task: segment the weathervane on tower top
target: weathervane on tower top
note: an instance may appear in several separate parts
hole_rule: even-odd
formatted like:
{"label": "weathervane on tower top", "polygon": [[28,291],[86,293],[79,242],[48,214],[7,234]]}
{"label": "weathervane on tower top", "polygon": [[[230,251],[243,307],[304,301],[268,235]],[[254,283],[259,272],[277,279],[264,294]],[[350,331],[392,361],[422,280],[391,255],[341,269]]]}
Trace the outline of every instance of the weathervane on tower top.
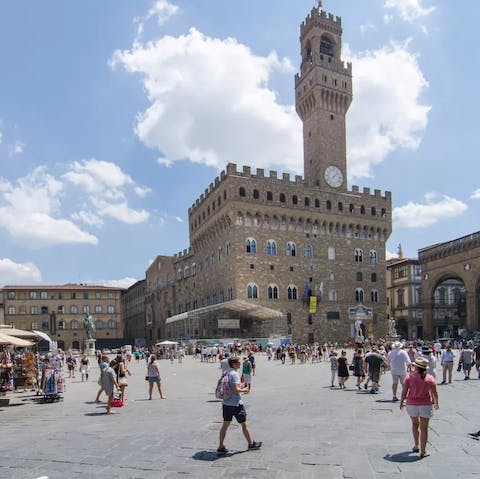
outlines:
{"label": "weathervane on tower top", "polygon": [[322,9],[323,5],[323,0],[317,0],[318,4],[318,8],[319,10]]}

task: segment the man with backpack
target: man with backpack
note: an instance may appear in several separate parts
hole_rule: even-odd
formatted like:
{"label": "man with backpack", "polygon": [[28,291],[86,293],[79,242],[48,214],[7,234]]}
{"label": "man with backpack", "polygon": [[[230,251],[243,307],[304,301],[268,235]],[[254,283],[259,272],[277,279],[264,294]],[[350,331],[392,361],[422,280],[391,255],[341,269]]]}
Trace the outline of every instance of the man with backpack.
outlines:
{"label": "man with backpack", "polygon": [[240,393],[248,393],[248,387],[242,387],[239,373],[238,371],[241,365],[240,358],[233,357],[228,359],[230,369],[224,373],[218,382],[216,392],[217,398],[222,399],[223,418],[224,422],[220,430],[220,435],[219,446],[216,454],[223,455],[229,453],[224,444],[226,433],[234,416],[241,427],[244,435],[248,443],[248,449],[251,450],[259,449],[263,443],[253,441],[246,420],[246,411],[242,402]]}

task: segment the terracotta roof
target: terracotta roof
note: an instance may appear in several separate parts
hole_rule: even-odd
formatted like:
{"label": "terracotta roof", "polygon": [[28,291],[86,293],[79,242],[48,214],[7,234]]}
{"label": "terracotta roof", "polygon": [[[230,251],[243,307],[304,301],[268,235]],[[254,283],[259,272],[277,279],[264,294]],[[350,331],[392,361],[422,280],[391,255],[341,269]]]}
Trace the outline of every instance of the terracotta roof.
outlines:
{"label": "terracotta roof", "polygon": [[64,285],[27,285],[15,286],[7,285],[0,289],[0,290],[13,290],[11,289],[19,290],[40,291],[63,290],[103,290],[118,291],[122,291],[126,288],[114,287],[102,286],[98,285],[80,284],[66,284]]}

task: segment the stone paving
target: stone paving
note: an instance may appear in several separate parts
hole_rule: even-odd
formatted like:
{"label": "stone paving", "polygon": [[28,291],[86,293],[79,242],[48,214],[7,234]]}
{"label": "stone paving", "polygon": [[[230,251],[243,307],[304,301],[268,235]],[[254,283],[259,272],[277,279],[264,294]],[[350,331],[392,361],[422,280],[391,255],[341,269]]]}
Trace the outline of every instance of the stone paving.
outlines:
{"label": "stone paving", "polygon": [[105,416],[105,406],[93,403],[97,389],[97,369],[91,372],[89,382],[82,383],[79,379],[68,379],[64,402],[40,405],[32,393],[10,393],[11,405],[0,409],[1,430],[0,441],[0,479],[35,479],[45,476],[49,479],[92,478],[107,477],[124,479],[217,478],[309,478],[400,479],[408,477],[480,479],[480,442],[469,438],[466,433],[480,429],[479,403],[480,381],[473,372],[474,379],[465,382],[459,372],[451,385],[439,386],[440,409],[431,421],[429,449],[432,455],[422,460],[410,451],[412,444],[409,417],[392,402],[390,373],[383,375],[381,394],[372,395],[356,389],[351,377],[346,390],[329,388],[330,371],[327,363],[285,366],[257,355],[257,371],[250,394],[244,398],[253,438],[264,442],[262,450],[246,451],[246,443],[239,427],[234,422],[227,434],[226,444],[230,451],[227,456],[218,458],[215,452],[221,423],[221,404],[215,399],[214,390],[219,374],[218,364],[204,364],[187,356],[182,364],[159,361],[166,400],[147,400],[144,363],[133,365],[128,390],[128,406],[117,410],[117,414]]}

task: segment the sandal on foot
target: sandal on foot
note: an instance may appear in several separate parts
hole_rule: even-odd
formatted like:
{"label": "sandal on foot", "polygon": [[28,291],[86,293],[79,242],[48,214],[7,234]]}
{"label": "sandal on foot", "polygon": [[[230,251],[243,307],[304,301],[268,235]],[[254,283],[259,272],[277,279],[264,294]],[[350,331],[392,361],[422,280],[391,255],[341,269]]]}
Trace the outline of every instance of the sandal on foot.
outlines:
{"label": "sandal on foot", "polygon": [[430,456],[430,453],[426,452],[422,453],[421,452],[420,457],[423,458]]}
{"label": "sandal on foot", "polygon": [[412,449],[413,452],[418,453],[420,451],[419,448],[419,447],[414,446]]}

